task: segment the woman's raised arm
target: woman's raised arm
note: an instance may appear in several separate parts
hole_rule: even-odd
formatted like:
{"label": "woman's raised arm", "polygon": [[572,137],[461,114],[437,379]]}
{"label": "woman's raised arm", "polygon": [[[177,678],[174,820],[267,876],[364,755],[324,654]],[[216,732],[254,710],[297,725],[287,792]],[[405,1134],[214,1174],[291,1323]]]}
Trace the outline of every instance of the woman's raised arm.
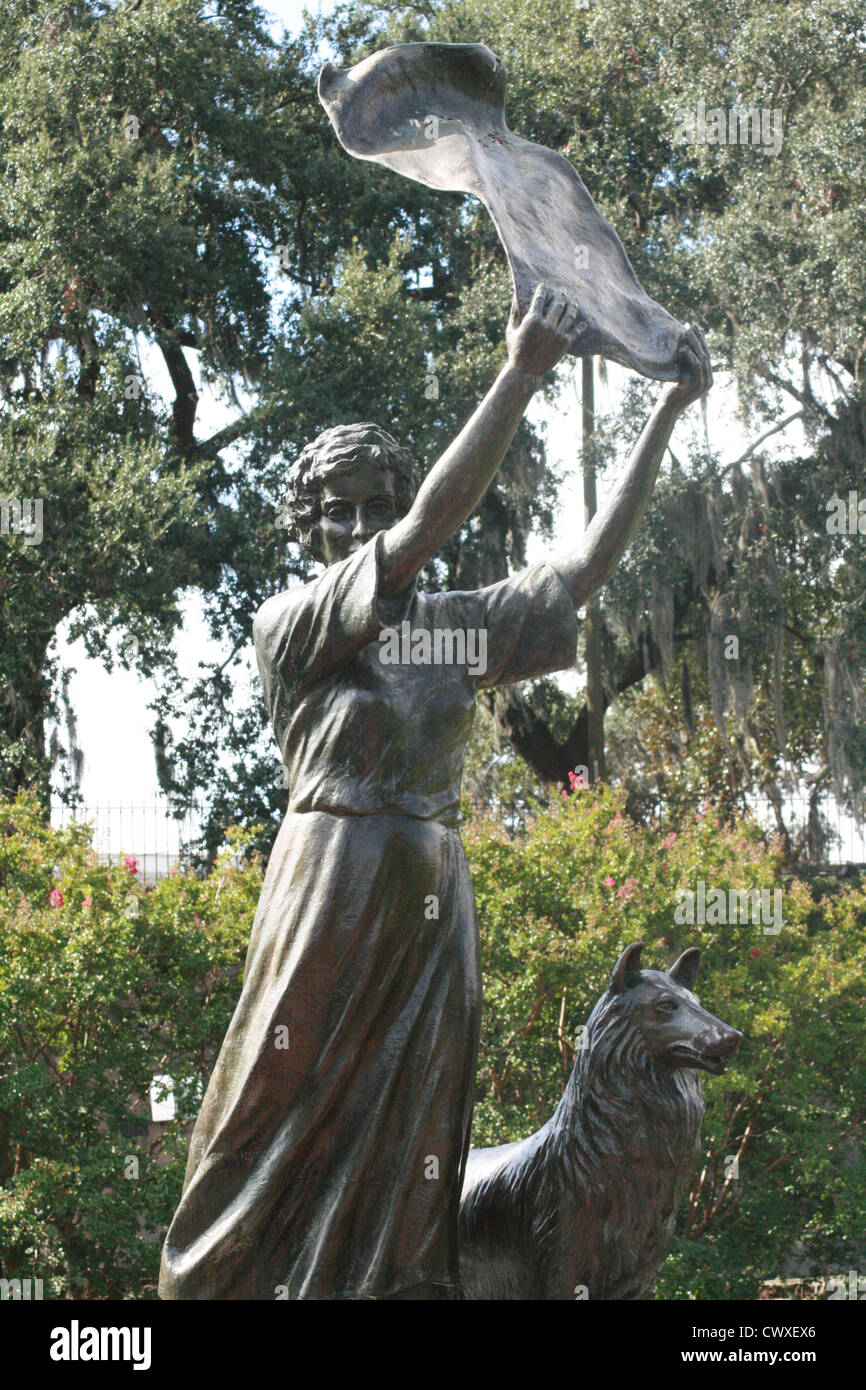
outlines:
{"label": "woman's raised arm", "polygon": [[562,579],[576,607],[580,607],[609,577],[640,523],[653,490],[659,467],[678,417],[687,406],[706,392],[712,384],[712,373],[708,351],[700,330],[692,327],[686,330],[679,351],[680,379],[665,387],[635,446],[626,469],[609,502],[593,519],[584,536],[580,548],[551,561],[552,566]]}
{"label": "woman's raised arm", "polygon": [[418,572],[474,510],[492,480],[532,396],[545,373],[557,364],[582,331],[578,309],[561,294],[540,285],[519,328],[511,322],[507,333],[509,360],[467,424],[425,478],[408,514],[385,532],[381,555],[380,592],[384,598],[403,593]]}

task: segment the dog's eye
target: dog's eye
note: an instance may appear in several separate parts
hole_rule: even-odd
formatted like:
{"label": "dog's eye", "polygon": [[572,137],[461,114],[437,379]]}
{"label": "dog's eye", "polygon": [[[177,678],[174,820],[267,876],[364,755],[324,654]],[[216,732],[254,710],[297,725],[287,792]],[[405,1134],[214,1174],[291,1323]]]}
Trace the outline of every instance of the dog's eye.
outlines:
{"label": "dog's eye", "polygon": [[670,998],[665,998],[656,1001],[655,1007],[659,1012],[670,1013],[675,1012],[678,1007],[677,1001]]}

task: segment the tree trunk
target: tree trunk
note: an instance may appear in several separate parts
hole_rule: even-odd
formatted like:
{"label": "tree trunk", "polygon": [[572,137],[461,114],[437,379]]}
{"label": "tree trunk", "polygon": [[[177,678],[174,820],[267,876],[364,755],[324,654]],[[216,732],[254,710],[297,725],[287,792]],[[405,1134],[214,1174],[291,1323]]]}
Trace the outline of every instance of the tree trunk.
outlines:
{"label": "tree trunk", "polygon": [[[604,736],[604,698],[602,674],[602,621],[598,595],[594,595],[586,603],[585,638],[587,736],[587,755],[588,781],[592,783],[605,778]],[[596,477],[591,445],[595,427],[594,377],[594,357],[582,358],[582,468],[585,526],[588,527],[597,510]]]}
{"label": "tree trunk", "polygon": [[47,807],[50,797],[50,763],[45,746],[45,718],[50,709],[51,683],[47,652],[54,633],[53,629],[49,632],[29,633],[25,651],[6,652],[0,688],[0,794],[11,797],[24,788],[34,790]]}

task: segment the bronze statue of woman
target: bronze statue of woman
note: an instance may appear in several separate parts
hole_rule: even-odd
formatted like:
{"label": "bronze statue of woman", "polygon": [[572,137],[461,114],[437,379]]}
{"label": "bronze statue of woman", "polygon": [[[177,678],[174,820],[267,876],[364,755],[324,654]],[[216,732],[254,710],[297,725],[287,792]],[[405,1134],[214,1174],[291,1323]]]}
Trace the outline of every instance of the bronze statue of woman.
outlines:
{"label": "bronze statue of woman", "polygon": [[[166,1238],[159,1287],[163,1299],[431,1299],[459,1297],[457,1215],[470,1129],[480,1013],[479,948],[473,894],[458,828],[461,773],[478,691],[573,666],[577,634],[575,611],[607,578],[641,519],[678,414],[712,384],[709,358],[699,330],[686,329],[679,349],[679,380],[664,387],[614,494],[573,552],[475,592],[424,594],[415,589],[416,575],[472,513],[492,480],[535,389],[582,333],[580,311],[561,294],[539,287],[522,322],[508,325],[508,361],[471,419],[412,496],[412,459],[387,433],[370,423],[328,430],[303,451],[290,472],[286,501],[294,534],[326,568],[319,578],[266,600],[252,627],[267,706],[289,779],[288,810],[268,864],[247,955],[244,984],[192,1136],[183,1194]],[[485,632],[487,665],[382,661],[381,632],[406,622],[411,632]]]}

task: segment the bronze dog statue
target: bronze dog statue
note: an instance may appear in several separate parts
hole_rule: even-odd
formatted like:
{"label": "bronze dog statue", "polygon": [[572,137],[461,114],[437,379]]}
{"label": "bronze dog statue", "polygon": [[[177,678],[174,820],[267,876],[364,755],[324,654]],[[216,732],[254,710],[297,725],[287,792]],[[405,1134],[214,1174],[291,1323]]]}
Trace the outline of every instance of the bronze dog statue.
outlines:
{"label": "bronze dog statue", "polygon": [[743,1035],[703,1009],[693,991],[700,955],[698,948],[687,949],[667,972],[640,969],[641,942],[624,950],[588,1021],[569,1082],[556,1112],[543,1128],[525,1140],[469,1152],[459,1216],[461,1278],[464,1298],[497,1300],[638,1299],[649,1296],[672,1242],[677,1205],[698,1153],[704,1105],[698,1071],[722,1074],[726,1058],[738,1049]]}

